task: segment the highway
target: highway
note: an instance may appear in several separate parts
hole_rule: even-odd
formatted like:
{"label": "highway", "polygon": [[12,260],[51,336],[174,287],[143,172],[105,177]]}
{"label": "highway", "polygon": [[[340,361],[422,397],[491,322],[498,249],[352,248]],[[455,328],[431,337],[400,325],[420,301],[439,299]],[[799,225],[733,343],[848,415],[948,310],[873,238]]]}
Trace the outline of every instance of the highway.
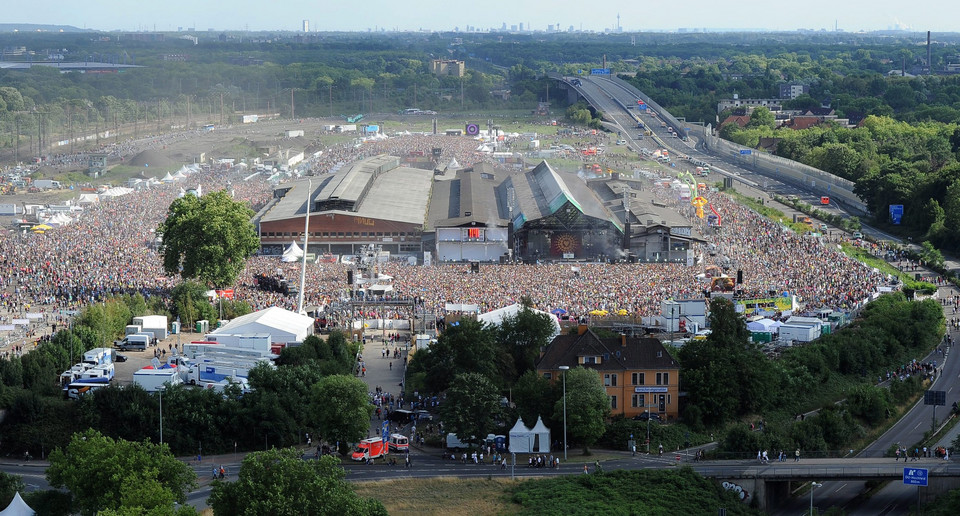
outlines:
{"label": "highway", "polygon": [[[687,156],[676,167],[689,169],[704,163],[709,164],[712,172],[735,178],[737,190],[751,197],[766,199],[772,194],[795,195],[808,204],[819,205],[819,196],[793,184],[785,184],[742,166],[732,157],[710,153],[695,136],[697,130],[692,130],[688,141],[673,137],[669,130],[661,126],[662,112],[656,117],[650,116],[651,106],[644,110],[637,109],[638,92],[624,81],[606,76],[584,76],[574,83],[572,78],[566,80],[575,86],[594,107],[603,112],[609,128],[620,132],[634,150],[648,156],[657,148],[666,148],[675,156]],[[815,494],[820,508],[842,507],[851,514],[873,515],[906,513],[916,503],[916,488],[893,482],[864,502],[855,501],[856,496],[864,490],[864,482],[824,482]],[[877,440],[858,454],[858,458],[879,458],[893,445],[910,446],[920,441],[933,422],[933,407],[923,405],[922,401],[915,406],[895,425]],[[950,350],[944,349],[944,354],[935,354],[922,360],[935,360],[942,365],[941,374],[930,389],[947,391],[947,406],[937,408],[938,425],[948,414],[950,406],[960,396],[960,360],[948,359]],[[809,510],[809,500],[802,496],[784,505],[776,514],[802,514]],[[900,239],[865,226],[863,232],[874,238],[896,241]],[[835,204],[819,207],[825,211],[849,217],[854,214]],[[636,138],[642,130],[636,129],[636,115],[656,137]],[[940,295],[948,297],[959,293],[952,288],[941,288]],[[949,445],[957,432],[939,443]],[[958,264],[947,262],[948,269],[956,268]],[[785,214],[790,217],[794,211],[787,209]],[[931,271],[918,271],[931,276]]]}

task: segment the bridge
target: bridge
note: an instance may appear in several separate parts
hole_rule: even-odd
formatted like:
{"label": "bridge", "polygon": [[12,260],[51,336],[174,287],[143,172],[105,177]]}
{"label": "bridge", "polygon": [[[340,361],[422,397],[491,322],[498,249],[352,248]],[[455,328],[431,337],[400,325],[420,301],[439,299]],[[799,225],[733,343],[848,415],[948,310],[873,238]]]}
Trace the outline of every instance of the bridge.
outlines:
{"label": "bridge", "polygon": [[803,459],[796,463],[791,455],[786,462],[771,461],[767,464],[761,464],[754,460],[748,461],[733,460],[698,463],[690,466],[703,476],[718,479],[726,488],[737,490],[748,503],[753,497],[761,510],[776,507],[779,501],[787,500],[799,484],[810,482],[837,481],[887,481],[902,483],[905,469],[921,468],[928,470],[928,486],[920,489],[920,498],[932,500],[938,494],[960,487],[960,464],[933,458],[925,458],[918,461],[901,462],[888,458]]}

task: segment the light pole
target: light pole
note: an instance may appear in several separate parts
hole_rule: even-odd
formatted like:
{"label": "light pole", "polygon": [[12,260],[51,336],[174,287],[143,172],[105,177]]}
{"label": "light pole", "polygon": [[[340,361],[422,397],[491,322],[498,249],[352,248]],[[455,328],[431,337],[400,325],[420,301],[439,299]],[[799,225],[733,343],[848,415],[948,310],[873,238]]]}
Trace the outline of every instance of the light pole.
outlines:
{"label": "light pole", "polygon": [[162,413],[162,393],[165,387],[163,386],[158,387],[159,401],[159,412],[160,416],[159,433],[159,441],[162,446],[163,440],[163,429],[162,424],[163,420]]}
{"label": "light pole", "polygon": [[810,497],[810,515],[813,516],[813,494],[815,489],[821,487],[822,485],[821,483],[813,482],[811,482]]}
{"label": "light pole", "polygon": [[565,374],[568,369],[569,371],[569,366],[559,366],[559,370],[563,371],[562,372],[563,390],[563,427],[564,435],[563,439],[564,455],[564,462],[568,461],[567,460],[567,435],[566,412],[566,399],[565,378]]}

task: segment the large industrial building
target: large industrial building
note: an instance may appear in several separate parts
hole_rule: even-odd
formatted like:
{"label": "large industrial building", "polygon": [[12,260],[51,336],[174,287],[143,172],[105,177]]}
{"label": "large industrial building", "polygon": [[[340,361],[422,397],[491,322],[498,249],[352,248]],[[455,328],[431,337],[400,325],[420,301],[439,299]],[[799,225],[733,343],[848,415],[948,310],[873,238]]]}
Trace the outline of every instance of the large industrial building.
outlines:
{"label": "large industrial building", "polygon": [[641,180],[612,177],[585,181],[575,174],[556,172],[546,161],[527,171],[503,170],[485,162],[461,169],[444,177],[430,171],[402,166],[399,157],[382,155],[353,163],[336,173],[277,186],[274,198],[255,218],[264,251],[278,253],[293,242],[303,243],[304,218],[310,205],[308,254],[356,255],[364,245],[375,244],[391,254],[445,262],[485,262],[555,260],[592,260],[687,261],[692,243],[701,240],[692,224],[670,207],[645,198]]}

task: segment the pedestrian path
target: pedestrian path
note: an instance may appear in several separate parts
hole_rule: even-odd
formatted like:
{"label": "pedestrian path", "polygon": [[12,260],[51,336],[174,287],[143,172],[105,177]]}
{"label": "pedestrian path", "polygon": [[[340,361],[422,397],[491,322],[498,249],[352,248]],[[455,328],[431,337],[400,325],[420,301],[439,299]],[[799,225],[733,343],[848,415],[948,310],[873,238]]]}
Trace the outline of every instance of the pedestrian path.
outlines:
{"label": "pedestrian path", "polygon": [[[359,378],[367,385],[368,393],[375,394],[379,386],[382,396],[387,397],[391,395],[398,401],[402,394],[402,385],[409,347],[409,332],[389,332],[385,333],[374,330],[363,337],[365,341],[361,349],[360,374]],[[368,436],[372,437],[380,435],[384,417],[388,404],[380,407],[380,418],[375,411],[372,416]],[[397,340],[390,340],[390,334],[398,336]]]}

